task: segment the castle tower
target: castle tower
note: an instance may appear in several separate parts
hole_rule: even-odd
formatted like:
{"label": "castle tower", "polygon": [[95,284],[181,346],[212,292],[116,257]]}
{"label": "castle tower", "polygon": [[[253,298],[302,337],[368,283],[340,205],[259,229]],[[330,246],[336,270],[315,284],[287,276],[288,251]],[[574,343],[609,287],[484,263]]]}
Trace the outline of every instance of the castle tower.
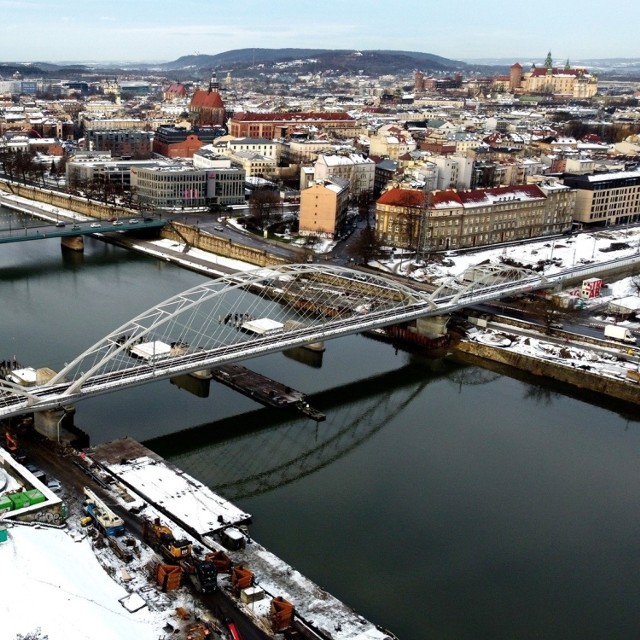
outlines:
{"label": "castle tower", "polygon": [[516,62],[511,66],[510,71],[510,89],[512,92],[519,88],[521,84],[522,80],[522,66]]}

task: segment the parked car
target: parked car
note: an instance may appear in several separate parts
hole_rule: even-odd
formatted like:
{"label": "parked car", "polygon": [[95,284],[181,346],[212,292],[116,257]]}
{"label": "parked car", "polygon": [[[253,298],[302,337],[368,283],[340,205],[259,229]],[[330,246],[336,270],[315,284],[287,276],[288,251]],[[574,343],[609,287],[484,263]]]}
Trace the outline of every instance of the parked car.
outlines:
{"label": "parked car", "polygon": [[61,491],[62,489],[62,485],[57,479],[53,478],[47,481],[46,486],[51,490],[57,493]]}

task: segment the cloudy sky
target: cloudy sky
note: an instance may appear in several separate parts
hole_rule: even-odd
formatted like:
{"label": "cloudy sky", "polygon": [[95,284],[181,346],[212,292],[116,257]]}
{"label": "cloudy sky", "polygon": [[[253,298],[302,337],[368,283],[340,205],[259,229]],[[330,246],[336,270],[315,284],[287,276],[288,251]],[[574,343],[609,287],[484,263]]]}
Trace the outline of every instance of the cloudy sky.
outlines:
{"label": "cloudy sky", "polygon": [[640,23],[640,1],[620,0],[610,5],[602,0],[537,0],[528,4],[507,0],[393,0],[271,0],[181,0],[177,2],[157,0],[0,0],[1,29],[0,61],[167,61],[193,53],[214,54],[233,49],[299,47],[357,49],[394,49],[427,52],[453,59],[502,58],[525,61],[543,59],[549,49],[557,61],[591,58],[640,57],[637,30]]}

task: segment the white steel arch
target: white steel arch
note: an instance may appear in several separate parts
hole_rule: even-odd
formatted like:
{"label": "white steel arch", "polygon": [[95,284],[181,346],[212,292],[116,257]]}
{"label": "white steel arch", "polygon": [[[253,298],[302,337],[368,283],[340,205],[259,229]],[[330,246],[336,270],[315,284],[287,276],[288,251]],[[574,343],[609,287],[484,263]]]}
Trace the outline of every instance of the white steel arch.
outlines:
{"label": "white steel arch", "polygon": [[[251,341],[251,336],[241,331],[243,322],[268,317],[284,324],[283,332],[298,333],[330,323],[344,322],[348,318],[359,317],[372,311],[393,315],[394,310],[402,311],[409,307],[427,305],[427,295],[391,280],[338,266],[305,264],[292,264],[237,273],[203,283],[168,299],[121,326],[75,358],[47,383],[51,387],[67,381],[67,395],[78,392],[86,381],[99,374],[114,376],[118,370],[131,376],[137,366],[131,355],[136,346],[144,345],[151,350],[151,364],[163,358],[216,350]],[[153,352],[157,348],[165,349],[171,347],[168,355]]]}

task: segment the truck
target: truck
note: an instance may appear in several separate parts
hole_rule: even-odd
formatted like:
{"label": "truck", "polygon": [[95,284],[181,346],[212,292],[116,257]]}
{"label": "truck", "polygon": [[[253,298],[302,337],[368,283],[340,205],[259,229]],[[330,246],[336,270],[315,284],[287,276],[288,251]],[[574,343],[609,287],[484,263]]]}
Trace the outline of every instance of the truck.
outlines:
{"label": "truck", "polygon": [[604,336],[609,338],[629,344],[636,344],[636,339],[628,328],[616,325],[605,325],[604,330]]}
{"label": "truck", "polygon": [[192,543],[186,539],[177,539],[170,528],[161,522],[159,518],[152,519],[143,518],[143,538],[150,546],[160,554],[165,562],[180,566],[183,574],[192,583],[196,590],[202,593],[208,593],[217,590],[217,570],[216,565],[212,560],[199,558],[194,555]]}

